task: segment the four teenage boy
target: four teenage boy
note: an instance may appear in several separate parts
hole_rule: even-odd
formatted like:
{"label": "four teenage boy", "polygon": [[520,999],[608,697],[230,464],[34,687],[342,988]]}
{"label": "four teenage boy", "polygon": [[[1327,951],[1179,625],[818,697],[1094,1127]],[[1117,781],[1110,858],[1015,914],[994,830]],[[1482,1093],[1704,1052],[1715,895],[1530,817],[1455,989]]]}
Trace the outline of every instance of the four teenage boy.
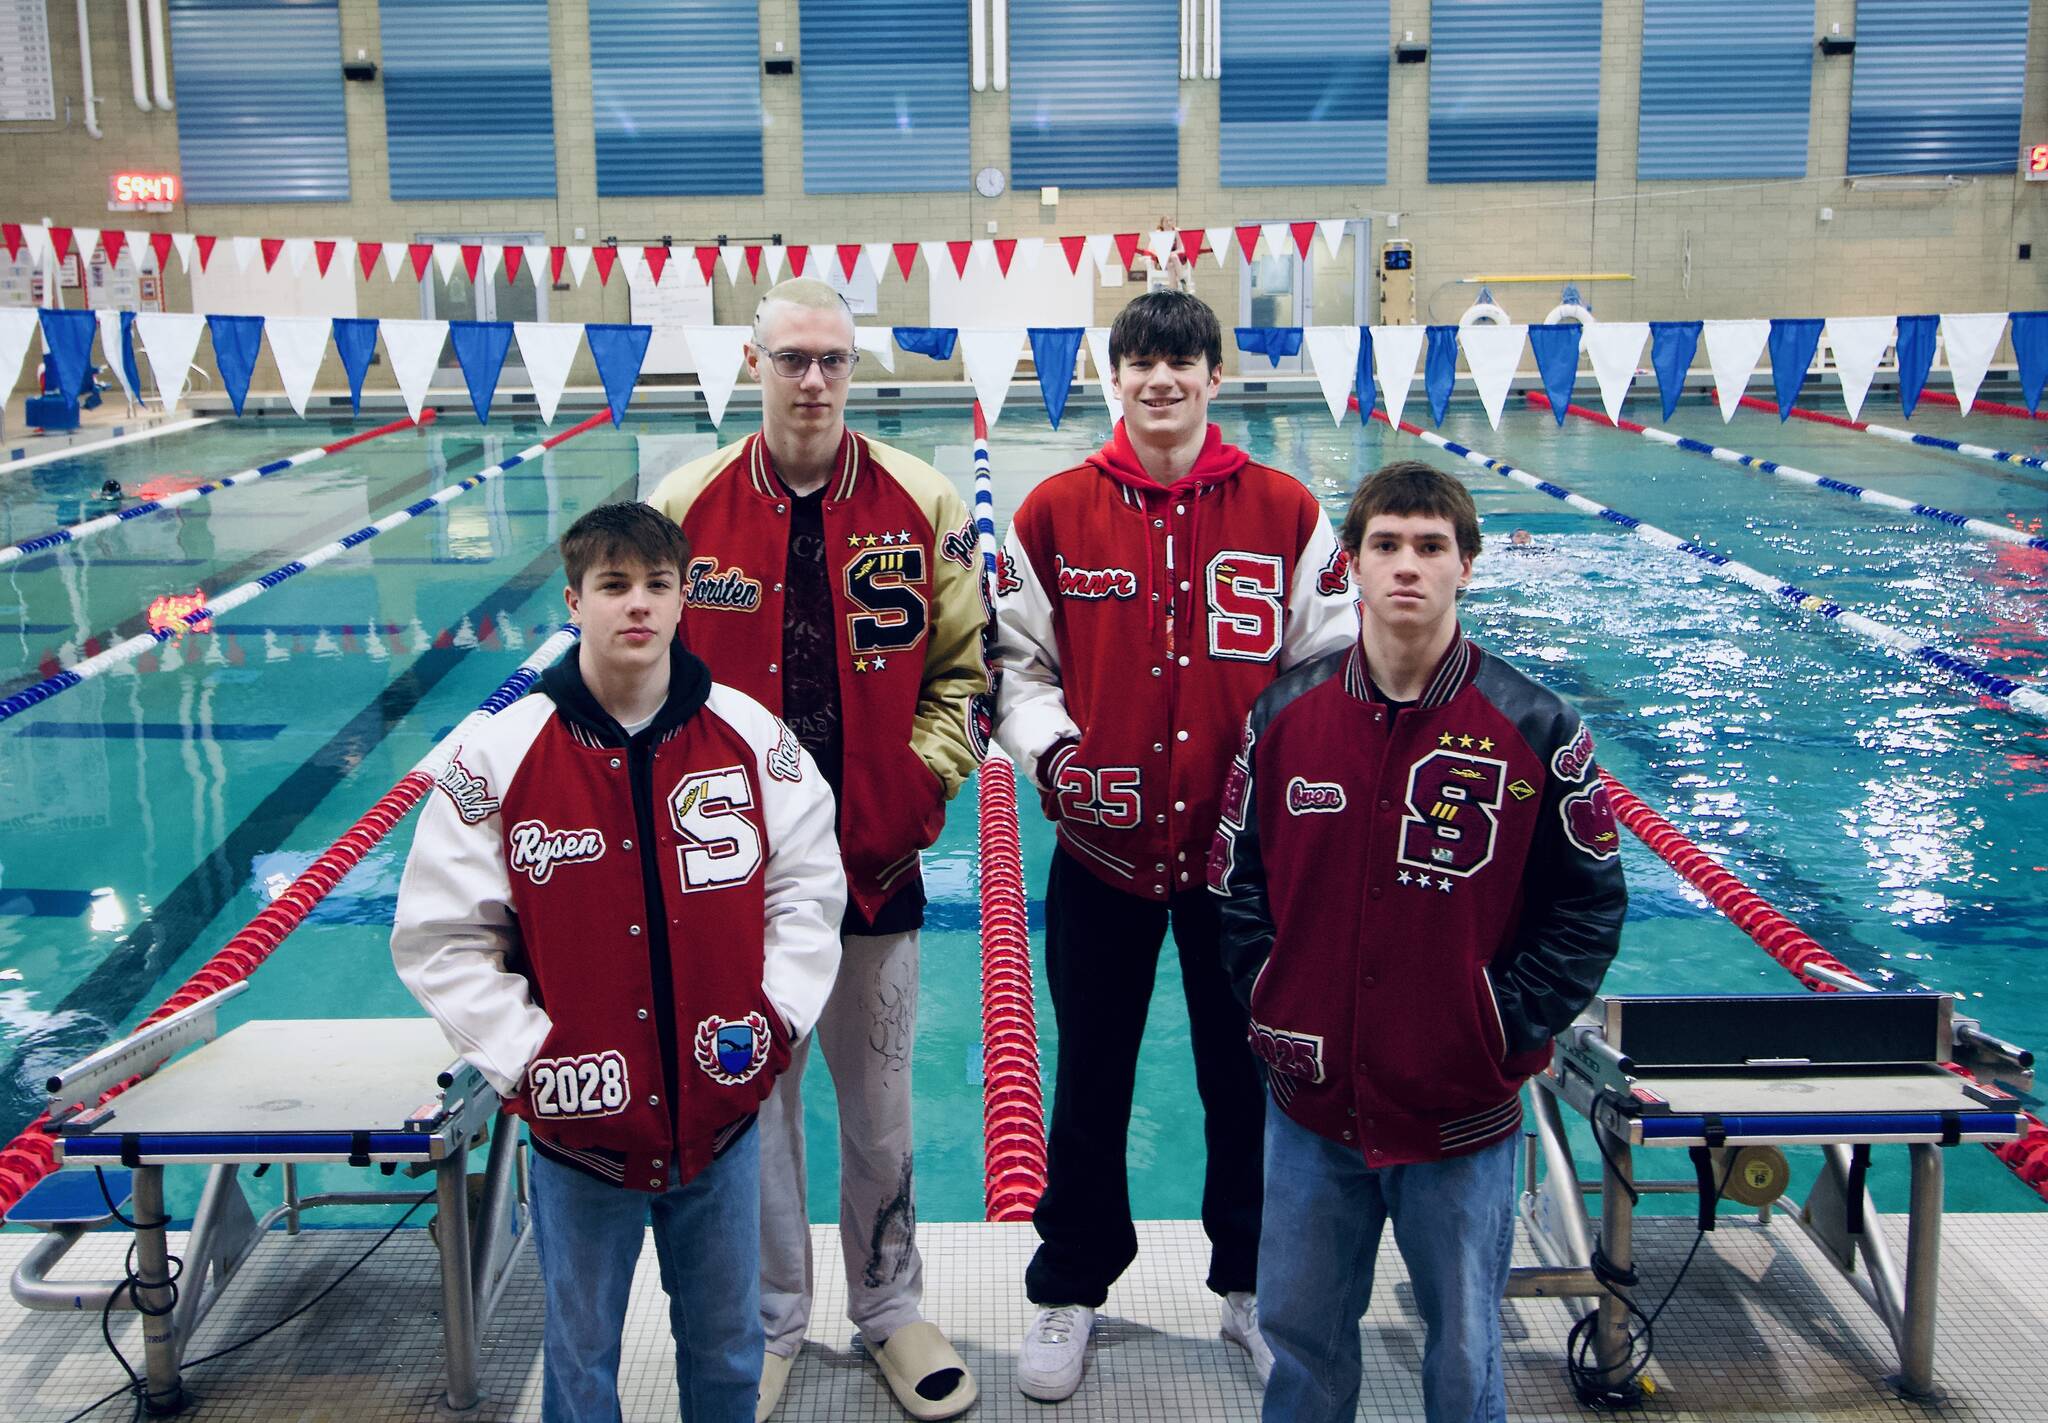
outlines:
{"label": "four teenage boy", "polygon": [[[1521,1085],[1595,989],[1617,946],[1624,901],[1614,821],[1580,721],[1562,702],[1462,637],[1455,609],[1480,539],[1463,486],[1423,464],[1392,465],[1360,486],[1338,539],[1302,482],[1224,444],[1206,414],[1221,379],[1221,327],[1199,299],[1164,290],[1133,300],[1112,327],[1110,360],[1125,416],[1100,452],[1034,488],[1014,517],[994,589],[995,646],[1004,669],[996,735],[1035,781],[1059,836],[1047,892],[1047,974],[1060,1034],[1047,1181],[1025,1290],[1038,1309],[1017,1358],[1020,1389],[1056,1401],[1079,1385],[1095,1310],[1137,1253],[1124,1164],[1136,1058],[1166,928],[1178,950],[1208,1144],[1202,1213],[1223,1329],[1266,1379],[1266,1419],[1349,1418],[1358,1404],[1359,1340],[1379,1230],[1391,1218],[1425,1318],[1425,1402],[1431,1423],[1505,1417],[1498,1316],[1513,1224],[1511,1168]],[[600,506],[564,535],[568,604],[585,634],[529,700],[496,717],[452,761],[422,819],[402,886],[392,949],[402,979],[529,1125],[535,1225],[546,1295],[544,1416],[616,1419],[620,1326],[643,1230],[653,1222],[686,1417],[737,1421],[773,1412],[808,1323],[811,1290],[799,1077],[816,1026],[841,1116],[840,1232],[852,1320],[906,1413],[949,1418],[975,1401],[972,1374],[921,1312],[909,1117],[923,849],[982,749],[986,685],[971,525],[957,493],[928,464],[845,430],[846,381],[857,359],[850,314],[829,286],[799,279],[763,298],[746,358],[763,387],[763,432],[674,473],[646,505]]]}

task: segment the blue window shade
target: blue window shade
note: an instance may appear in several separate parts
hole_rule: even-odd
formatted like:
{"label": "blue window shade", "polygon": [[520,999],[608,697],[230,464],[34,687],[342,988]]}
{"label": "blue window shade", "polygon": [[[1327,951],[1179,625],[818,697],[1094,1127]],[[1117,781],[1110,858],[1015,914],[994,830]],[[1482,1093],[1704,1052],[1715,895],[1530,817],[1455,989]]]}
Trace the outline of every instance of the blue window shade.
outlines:
{"label": "blue window shade", "polygon": [[380,0],[383,77],[392,198],[397,199],[554,197],[556,188],[547,0]]}
{"label": "blue window shade", "polygon": [[1016,187],[1176,187],[1178,179],[1180,13],[1173,0],[1011,0],[1009,11],[1009,101],[1012,178]]}
{"label": "blue window shade", "polygon": [[591,76],[599,196],[759,194],[763,191],[758,0],[590,0]]}
{"label": "blue window shade", "polygon": [[1858,0],[1847,168],[1848,173],[1932,173],[2011,172],[2017,168],[2025,73],[2028,20],[2028,0]]}
{"label": "blue window shade", "polygon": [[1806,175],[1815,25],[1815,0],[1718,0],[1709,6],[1694,0],[1644,0],[1638,163],[1639,180],[1724,177],[1802,177]]}
{"label": "blue window shade", "polygon": [[1220,104],[1220,182],[1226,186],[1326,184],[1383,184],[1386,180],[1387,114],[1390,31],[1388,0],[1357,0],[1335,7],[1322,0],[1234,0],[1222,10]]}
{"label": "blue window shade", "polygon": [[1430,45],[1429,178],[1431,182],[1592,181],[1596,170],[1599,77],[1601,50],[1601,0],[1432,0]]}
{"label": "blue window shade", "polygon": [[806,193],[964,190],[969,182],[969,22],[967,6],[958,0],[802,0],[800,12],[804,180]]}
{"label": "blue window shade", "polygon": [[187,201],[195,204],[348,201],[350,194],[337,0],[169,0],[181,168]]}

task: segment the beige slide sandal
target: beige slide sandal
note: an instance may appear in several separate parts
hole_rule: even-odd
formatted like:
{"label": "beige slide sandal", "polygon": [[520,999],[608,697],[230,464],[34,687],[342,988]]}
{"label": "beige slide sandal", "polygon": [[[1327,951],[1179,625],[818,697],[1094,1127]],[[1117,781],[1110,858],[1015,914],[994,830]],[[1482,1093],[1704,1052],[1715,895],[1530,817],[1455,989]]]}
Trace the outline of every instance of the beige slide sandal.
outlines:
{"label": "beige slide sandal", "polygon": [[912,1418],[925,1421],[949,1419],[972,1407],[978,1396],[976,1380],[938,1326],[920,1320],[896,1331],[882,1348],[873,1354],[895,1398]]}

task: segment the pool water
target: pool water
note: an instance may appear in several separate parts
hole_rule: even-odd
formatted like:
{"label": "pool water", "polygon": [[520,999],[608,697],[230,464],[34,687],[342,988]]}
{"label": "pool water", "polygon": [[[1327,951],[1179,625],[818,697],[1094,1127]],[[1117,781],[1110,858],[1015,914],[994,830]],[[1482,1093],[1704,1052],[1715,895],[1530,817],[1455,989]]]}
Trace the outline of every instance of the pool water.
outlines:
{"label": "pool water", "polygon": [[[274,590],[213,628],[0,724],[0,1133],[10,1135],[38,1109],[40,1079],[147,1014],[489,693],[564,617],[553,541],[584,508],[646,492],[674,465],[754,427],[736,410],[719,435],[698,419],[649,417],[593,432]],[[1419,457],[1458,473],[1476,493],[1487,541],[1463,615],[1475,637],[1575,701],[1598,737],[1602,763],[1854,968],[1880,981],[1959,992],[1992,1032],[2027,1045],[2048,1044],[2048,991],[2035,958],[2048,934],[2048,729],[1705,567],[1381,426],[1334,426],[1320,404],[1218,407],[1225,437],[1302,476],[1334,514],[1359,475],[1394,457]],[[2048,644],[2047,558],[1606,430],[1517,408],[1493,432],[1477,407],[1453,406],[1444,434],[2020,678],[2041,675]],[[538,427],[449,419],[0,569],[0,696],[139,629],[155,597],[231,587],[527,446]],[[973,786],[926,860],[930,886],[916,1068],[920,1212],[929,1219],[979,1219],[982,1206]],[[374,850],[258,974],[226,1019],[416,1013],[390,970],[386,938],[411,822]],[[2036,525],[2048,507],[2048,478],[1746,411],[1729,427],[1702,401],[1665,422],[1677,431],[1987,519]],[[103,480],[160,493],[342,437],[346,425],[266,419],[224,424],[0,476],[0,543],[96,515]],[[1624,844],[1632,908],[1611,988],[1638,991],[1797,991],[1794,982],[1633,839]],[[1198,1215],[1200,1122],[1174,956],[1163,955],[1131,1128],[1132,1199],[1143,1217]],[[1076,408],[1059,432],[1019,400],[991,440],[1000,522],[1036,480],[1079,459],[1107,433],[1101,411]],[[968,492],[972,465],[965,411],[854,411],[853,425],[934,461]],[[2042,1204],[1979,1147],[1949,1154],[1951,1209],[2014,1210]],[[807,1082],[814,1212],[830,1217],[836,1159],[831,1093],[821,1060]],[[1923,408],[1912,428],[2039,453],[2038,426]],[[1035,930],[1052,838],[1027,791],[1022,815]],[[1904,1154],[1880,1153],[1871,1181],[1882,1206],[1904,1207]],[[172,1211],[190,1213],[200,1173],[172,1173]],[[1054,1030],[1041,986],[1040,1025],[1049,1065]]]}

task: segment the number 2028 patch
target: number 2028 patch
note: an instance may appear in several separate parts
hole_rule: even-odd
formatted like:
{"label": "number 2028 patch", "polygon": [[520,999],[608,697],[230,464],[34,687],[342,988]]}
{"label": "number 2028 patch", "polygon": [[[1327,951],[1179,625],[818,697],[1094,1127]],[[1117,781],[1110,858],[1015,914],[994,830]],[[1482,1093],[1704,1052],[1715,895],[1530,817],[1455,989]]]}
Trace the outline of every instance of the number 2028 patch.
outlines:
{"label": "number 2028 patch", "polygon": [[529,1066],[527,1073],[532,1113],[546,1119],[586,1118],[611,1115],[623,1111],[630,1098],[630,1084],[625,1060],[617,1050],[579,1056],[537,1060]]}

